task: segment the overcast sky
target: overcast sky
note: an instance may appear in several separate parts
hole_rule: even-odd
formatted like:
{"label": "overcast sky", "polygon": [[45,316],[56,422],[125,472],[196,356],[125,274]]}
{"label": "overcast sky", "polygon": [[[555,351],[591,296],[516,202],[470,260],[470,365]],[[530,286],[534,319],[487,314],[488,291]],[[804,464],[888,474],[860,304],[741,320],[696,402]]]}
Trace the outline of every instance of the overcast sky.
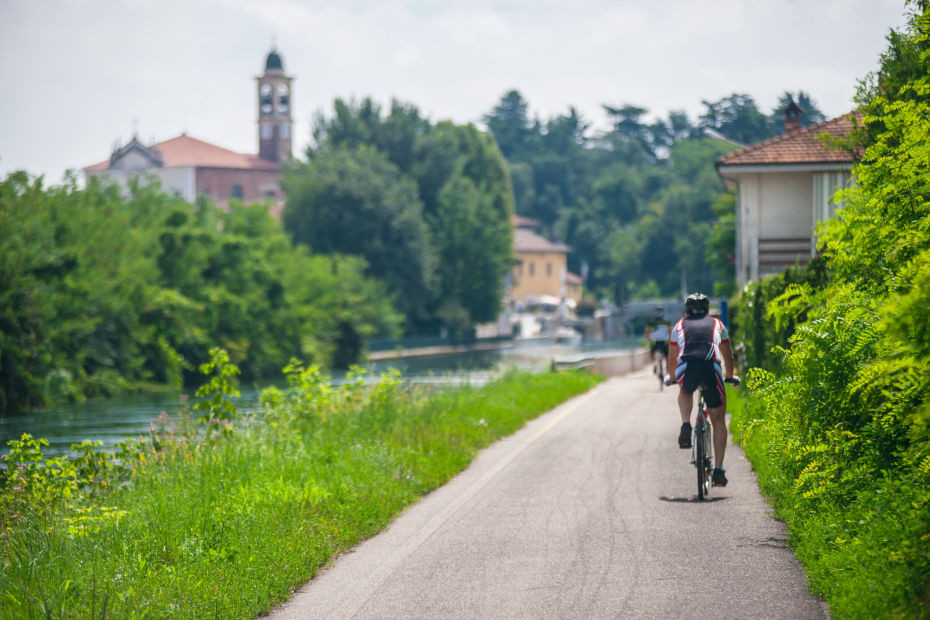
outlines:
{"label": "overcast sky", "polygon": [[851,110],[856,81],[875,69],[889,28],[904,25],[904,0],[80,0],[0,0],[0,176],[18,168],[46,176],[46,183],[59,184],[66,168],[78,169],[108,158],[116,141],[128,142],[135,130],[145,143],[173,138],[183,132],[236,151],[257,153],[256,78],[273,43],[281,54],[287,74],[294,76],[295,155],[308,143],[313,114],[331,112],[333,99],[370,96],[386,107],[393,97],[414,104],[430,119],[480,123],[508,89],[520,90],[534,115],[546,119],[575,107],[596,127],[605,123],[601,105],[633,104],[650,109],[650,116],[665,116],[671,110],[685,110],[693,120],[703,109],[701,99],[716,100],[735,92],[750,94],[765,113],[770,111],[783,91],[806,90],[829,118]]}

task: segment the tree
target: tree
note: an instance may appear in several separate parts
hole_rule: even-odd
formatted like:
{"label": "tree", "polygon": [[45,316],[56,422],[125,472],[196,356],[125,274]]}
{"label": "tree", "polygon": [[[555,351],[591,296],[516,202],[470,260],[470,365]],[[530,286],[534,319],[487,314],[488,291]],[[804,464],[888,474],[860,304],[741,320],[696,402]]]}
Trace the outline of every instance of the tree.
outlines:
{"label": "tree", "polygon": [[493,321],[502,308],[503,277],[512,264],[512,241],[509,227],[490,224],[501,219],[491,195],[480,190],[473,181],[461,175],[457,175],[446,183],[439,197],[439,206],[433,227],[434,238],[439,255],[439,274],[440,289],[438,315],[450,327],[460,334],[476,322]]}
{"label": "tree", "polygon": [[609,265],[606,270],[615,289],[615,299],[622,304],[629,300],[629,288],[640,271],[641,249],[641,240],[632,226],[625,226],[614,229],[608,241],[609,247]]}
{"label": "tree", "polygon": [[802,126],[807,126],[827,119],[809,94],[804,91],[798,91],[795,95],[789,91],[785,91],[779,98],[778,103],[770,116],[772,125],[777,128],[783,127],[784,111],[792,102],[798,105],[802,111],[800,119]]}
{"label": "tree", "polygon": [[753,98],[746,94],[734,94],[714,102],[702,100],[706,112],[699,117],[698,125],[702,128],[714,129],[726,137],[746,146],[777,134],[778,130],[773,125],[771,119],[758,110]]}
{"label": "tree", "polygon": [[709,265],[713,270],[716,276],[714,281],[713,294],[718,296],[729,297],[736,293],[735,265],[736,237],[735,196],[731,191],[719,195],[712,208],[716,216],[708,242],[708,253],[707,260]]}
{"label": "tree", "polygon": [[473,323],[492,320],[501,310],[502,280],[512,263],[511,217],[514,211],[511,185],[505,162],[493,140],[472,125],[459,126],[449,122],[440,122],[419,141],[417,162],[414,171],[424,203],[427,220],[438,257],[438,294],[434,311],[441,322],[460,331]]}
{"label": "tree", "polygon": [[526,161],[531,155],[535,132],[533,126],[528,117],[528,107],[521,94],[514,89],[504,94],[499,102],[483,120],[497,143],[503,156],[511,161]]}
{"label": "tree", "polygon": [[209,349],[218,344],[227,349],[246,377],[255,378],[278,372],[291,356],[328,364],[334,359],[358,358],[345,335],[395,335],[398,316],[383,285],[363,276],[364,262],[357,258],[309,256],[294,248],[263,205],[232,204],[228,213],[203,200],[193,205],[161,191],[157,184],[130,183],[128,197],[116,186],[104,187],[94,179],[82,190],[71,177],[64,186],[47,189],[24,173],[13,173],[0,184],[0,410],[13,410],[164,386],[180,387],[209,356]]}
{"label": "tree", "polygon": [[370,145],[355,147],[337,147],[319,150],[309,162],[292,166],[284,175],[284,184],[288,197],[282,221],[296,243],[307,244],[314,252],[328,254],[337,253],[364,257],[368,264],[367,274],[386,282],[397,299],[398,306],[412,321],[425,317],[427,302],[431,296],[435,266],[435,259],[416,186],[410,178],[405,176],[381,153]]}

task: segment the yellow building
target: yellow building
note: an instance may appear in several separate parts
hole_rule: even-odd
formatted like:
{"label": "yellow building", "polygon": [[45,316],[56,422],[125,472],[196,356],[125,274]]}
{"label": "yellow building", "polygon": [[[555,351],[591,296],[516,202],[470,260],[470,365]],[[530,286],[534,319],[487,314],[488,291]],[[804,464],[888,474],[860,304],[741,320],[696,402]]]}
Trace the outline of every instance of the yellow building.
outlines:
{"label": "yellow building", "polygon": [[533,232],[528,228],[537,225],[535,221],[517,216],[514,220],[514,251],[517,261],[512,273],[512,286],[510,290],[510,298],[518,304],[527,305],[530,301],[546,305],[557,305],[563,296],[571,307],[581,301],[582,287],[582,280],[578,275],[567,272],[567,253],[571,250],[568,246],[552,242]]}

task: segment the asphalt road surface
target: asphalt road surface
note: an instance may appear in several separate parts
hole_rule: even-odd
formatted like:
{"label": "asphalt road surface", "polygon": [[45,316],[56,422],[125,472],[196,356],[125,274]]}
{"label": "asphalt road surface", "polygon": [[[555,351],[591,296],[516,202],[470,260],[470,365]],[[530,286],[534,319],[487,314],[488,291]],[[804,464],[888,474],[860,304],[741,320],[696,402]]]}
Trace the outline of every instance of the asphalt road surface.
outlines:
{"label": "asphalt road surface", "polygon": [[826,607],[808,592],[802,570],[786,544],[785,528],[772,518],[741,449],[729,445],[726,462],[729,486],[712,489],[709,501],[697,501],[695,468],[689,464],[690,451],[678,449],[677,387],[659,392],[657,380],[647,370],[613,379],[551,411],[483,452],[466,471],[401,514],[385,531],[338,558],[271,615],[280,618],[827,618]]}

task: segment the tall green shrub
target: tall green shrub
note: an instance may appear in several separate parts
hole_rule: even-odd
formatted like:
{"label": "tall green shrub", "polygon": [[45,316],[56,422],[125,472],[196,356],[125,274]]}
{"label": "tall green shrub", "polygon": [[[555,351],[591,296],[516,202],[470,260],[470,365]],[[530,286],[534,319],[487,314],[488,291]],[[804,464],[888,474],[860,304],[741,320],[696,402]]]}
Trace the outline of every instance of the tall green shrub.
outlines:
{"label": "tall green shrub", "polygon": [[[914,16],[908,36],[908,50],[920,50],[922,72],[902,82],[897,89],[873,91],[862,122],[869,130],[862,161],[853,169],[858,184],[840,195],[846,206],[820,230],[831,274],[824,286],[789,281],[792,276],[761,283],[745,291],[738,315],[759,320],[741,323],[741,333],[756,365],[772,368],[772,358],[761,348],[772,346],[781,363],[775,370],[751,370],[748,382],[760,405],[741,426],[753,459],[764,461],[762,483],[774,496],[778,514],[786,520],[797,552],[815,590],[824,595],[836,617],[925,617],[930,599],[930,309],[930,102],[930,10],[920,3],[922,14]],[[763,334],[755,342],[752,328]]]}
{"label": "tall green shrub", "polygon": [[800,290],[804,288],[819,289],[827,284],[829,276],[827,266],[823,260],[815,259],[807,265],[792,267],[780,274],[747,284],[734,299],[730,321],[731,330],[737,343],[737,351],[741,359],[740,367],[755,367],[774,369],[779,367],[781,359],[774,347],[786,347],[798,322],[803,321],[806,313],[784,317],[778,322],[772,320],[768,312],[769,304],[790,290]]}

